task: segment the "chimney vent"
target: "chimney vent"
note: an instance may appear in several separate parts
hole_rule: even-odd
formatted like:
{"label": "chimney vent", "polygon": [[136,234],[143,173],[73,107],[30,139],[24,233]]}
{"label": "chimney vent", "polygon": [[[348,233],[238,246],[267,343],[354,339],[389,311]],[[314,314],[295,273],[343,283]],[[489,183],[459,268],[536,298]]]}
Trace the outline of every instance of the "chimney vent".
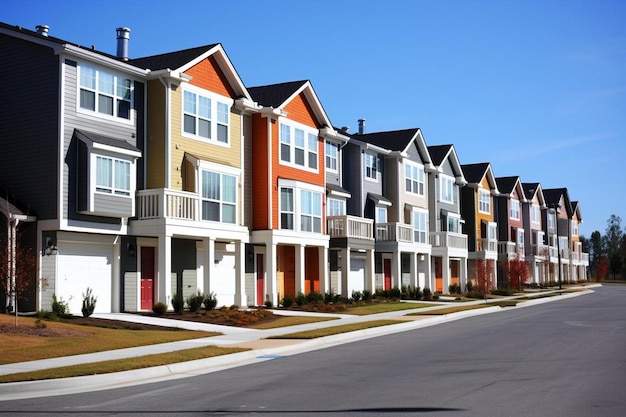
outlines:
{"label": "chimney vent", "polygon": [[120,27],[116,29],[117,35],[117,57],[122,59],[126,62],[128,59],[128,53],[130,33],[130,28],[124,27]]}
{"label": "chimney vent", "polygon": [[49,26],[47,25],[37,25],[36,28],[37,33],[43,36],[48,36],[49,28]]}
{"label": "chimney vent", "polygon": [[364,119],[359,119],[358,122],[358,133],[360,134],[364,134],[365,132],[366,120]]}

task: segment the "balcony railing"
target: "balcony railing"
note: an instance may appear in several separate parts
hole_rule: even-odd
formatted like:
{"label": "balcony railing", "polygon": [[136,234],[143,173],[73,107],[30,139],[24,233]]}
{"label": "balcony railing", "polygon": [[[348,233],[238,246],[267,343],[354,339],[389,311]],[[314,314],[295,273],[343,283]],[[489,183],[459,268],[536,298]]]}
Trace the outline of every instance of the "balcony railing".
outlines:
{"label": "balcony railing", "polygon": [[200,221],[200,199],[198,195],[193,193],[164,189],[151,189],[137,191],[137,216],[140,220],[160,218],[171,218]]}
{"label": "balcony railing", "polygon": [[388,241],[407,242],[409,243],[414,242],[413,235],[414,230],[411,225],[408,225],[400,223],[377,223],[376,226],[376,240],[381,241]]}
{"label": "balcony railing", "polygon": [[[546,257],[551,256],[551,249],[548,245],[542,244],[536,245],[538,244],[534,244],[533,246],[532,244],[532,255],[533,255],[546,258]],[[555,251],[555,255],[556,257],[556,253]]]}
{"label": "balcony railing", "polygon": [[329,216],[327,219],[327,226],[328,234],[332,237],[340,237],[357,238],[370,240],[374,240],[373,231],[373,220],[351,216],[343,215],[345,216]]}
{"label": "balcony railing", "polygon": [[504,255],[514,255],[518,253],[518,251],[521,252],[522,248],[518,248],[518,246],[515,242],[507,241],[499,241],[498,244],[498,253]]}
{"label": "balcony railing", "polygon": [[497,240],[491,239],[484,238],[480,239],[477,239],[476,244],[476,251],[496,252],[498,248],[497,249],[497,244],[498,244]]}
{"label": "balcony railing", "polygon": [[449,232],[434,232],[430,234],[431,245],[434,247],[443,247],[463,249],[467,249],[467,235],[457,233]]}

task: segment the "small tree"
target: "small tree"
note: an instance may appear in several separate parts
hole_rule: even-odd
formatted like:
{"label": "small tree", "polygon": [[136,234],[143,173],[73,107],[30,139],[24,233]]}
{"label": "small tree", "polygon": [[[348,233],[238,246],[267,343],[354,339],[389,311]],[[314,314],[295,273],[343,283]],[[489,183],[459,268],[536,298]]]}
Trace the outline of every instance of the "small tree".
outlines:
{"label": "small tree", "polygon": [[18,326],[18,307],[17,305],[19,301],[27,301],[29,296],[36,287],[37,281],[37,259],[32,248],[23,246],[19,238],[15,248],[15,254],[12,256],[5,240],[0,249],[0,286],[7,300],[9,301],[15,315],[15,326]]}
{"label": "small tree", "polygon": [[528,265],[522,257],[522,256],[519,252],[514,259],[510,260],[503,265],[504,271],[507,278],[509,288],[514,289],[520,291],[523,289],[523,284],[529,280],[530,274]]}
{"label": "small tree", "polygon": [[492,288],[492,282],[493,270],[494,270],[492,262],[481,259],[476,260],[476,290],[484,299]]}

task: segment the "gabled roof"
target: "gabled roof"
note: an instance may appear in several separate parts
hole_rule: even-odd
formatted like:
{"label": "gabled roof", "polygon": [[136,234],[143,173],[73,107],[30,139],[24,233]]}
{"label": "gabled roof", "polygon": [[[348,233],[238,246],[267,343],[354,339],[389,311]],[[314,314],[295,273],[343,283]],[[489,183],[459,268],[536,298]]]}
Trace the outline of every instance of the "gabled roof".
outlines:
{"label": "gabled roof", "polygon": [[526,202],[525,194],[521,184],[520,176],[508,176],[506,177],[497,177],[496,182],[501,195],[506,195],[504,196],[510,197],[512,193],[516,190],[520,196],[522,202]]}
{"label": "gabled roof", "polygon": [[428,146],[428,150],[432,161],[436,168],[439,168],[446,159],[449,158],[451,166],[456,175],[456,183],[462,186],[466,184],[467,182],[465,178],[453,144],[447,144],[445,145],[438,145]]}
{"label": "gabled roof", "polygon": [[543,189],[543,192],[546,203],[547,206],[553,208],[560,204],[562,198],[564,203],[565,207],[560,207],[561,209],[565,208],[568,218],[572,218],[572,208],[568,193],[567,188],[554,188],[550,189]]}
{"label": "gabled roof", "polygon": [[532,201],[536,195],[541,206],[545,207],[545,198],[540,183],[522,183],[522,187],[524,192],[525,197],[528,201]]}
{"label": "gabled roof", "polygon": [[332,124],[321,104],[309,80],[300,80],[269,85],[252,87],[247,89],[252,99],[268,111],[273,111],[274,109],[283,110],[288,103],[303,92],[311,109],[318,120],[319,126],[331,129],[336,136],[336,132],[332,128]]}
{"label": "gabled roof", "polygon": [[429,170],[433,170],[433,164],[422,134],[420,128],[412,128],[401,130],[389,131],[358,134],[358,133],[351,135],[351,138],[394,152],[399,153],[404,155],[408,150],[411,144],[415,143],[419,154],[425,167]]}
{"label": "gabled roof", "polygon": [[486,162],[481,163],[467,164],[461,165],[462,170],[463,174],[469,185],[477,186],[482,183],[483,179],[486,177],[490,187],[494,194],[495,195],[499,195],[499,191],[490,163]]}
{"label": "gabled roof", "polygon": [[573,216],[575,213],[579,223],[581,223],[583,222],[582,215],[580,208],[579,202],[577,201],[572,201],[571,203]]}
{"label": "gabled roof", "polygon": [[170,69],[178,69],[182,67],[187,63],[204,54],[220,44],[210,44],[193,48],[167,53],[132,59],[131,58],[128,62],[141,68],[153,70]]}

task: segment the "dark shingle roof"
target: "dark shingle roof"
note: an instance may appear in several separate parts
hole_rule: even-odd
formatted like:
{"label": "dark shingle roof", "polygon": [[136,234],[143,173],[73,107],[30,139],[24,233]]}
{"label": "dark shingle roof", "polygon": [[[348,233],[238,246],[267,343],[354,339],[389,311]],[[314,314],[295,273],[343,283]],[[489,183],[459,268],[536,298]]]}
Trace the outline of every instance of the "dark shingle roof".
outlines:
{"label": "dark shingle roof", "polygon": [[295,81],[269,85],[253,87],[247,89],[253,100],[263,106],[268,107],[278,108],[303,85],[309,81],[307,80],[303,80],[299,81]]}
{"label": "dark shingle roof", "polygon": [[461,166],[464,176],[468,183],[476,184],[481,182],[490,164],[485,162],[486,163],[465,164]]}
{"label": "dark shingle roof", "polygon": [[521,183],[526,199],[532,199],[540,185],[540,183]]}
{"label": "dark shingle roof", "polygon": [[519,179],[519,176],[510,176],[508,177],[501,177],[495,178],[497,186],[500,191],[505,194],[509,194],[513,192],[516,183]]}
{"label": "dark shingle roof", "polygon": [[115,147],[128,150],[140,152],[138,148],[129,143],[125,141],[94,133],[92,132],[88,132],[75,129],[75,133],[77,137],[81,140],[87,140],[93,142]]}
{"label": "dark shingle roof", "polygon": [[405,150],[409,143],[415,136],[419,130],[418,128],[411,128],[413,129],[408,129],[392,131],[358,134],[351,135],[352,137],[367,143],[371,144],[393,151],[401,151]]}
{"label": "dark shingle roof", "polygon": [[432,161],[435,166],[439,166],[444,160],[452,147],[450,143],[445,145],[440,145],[428,146],[428,150],[430,154]]}
{"label": "dark shingle roof", "polygon": [[131,59],[127,62],[130,64],[145,69],[157,70],[162,69],[177,69],[218,45],[220,45],[216,43],[173,52],[160,54],[141,58]]}

